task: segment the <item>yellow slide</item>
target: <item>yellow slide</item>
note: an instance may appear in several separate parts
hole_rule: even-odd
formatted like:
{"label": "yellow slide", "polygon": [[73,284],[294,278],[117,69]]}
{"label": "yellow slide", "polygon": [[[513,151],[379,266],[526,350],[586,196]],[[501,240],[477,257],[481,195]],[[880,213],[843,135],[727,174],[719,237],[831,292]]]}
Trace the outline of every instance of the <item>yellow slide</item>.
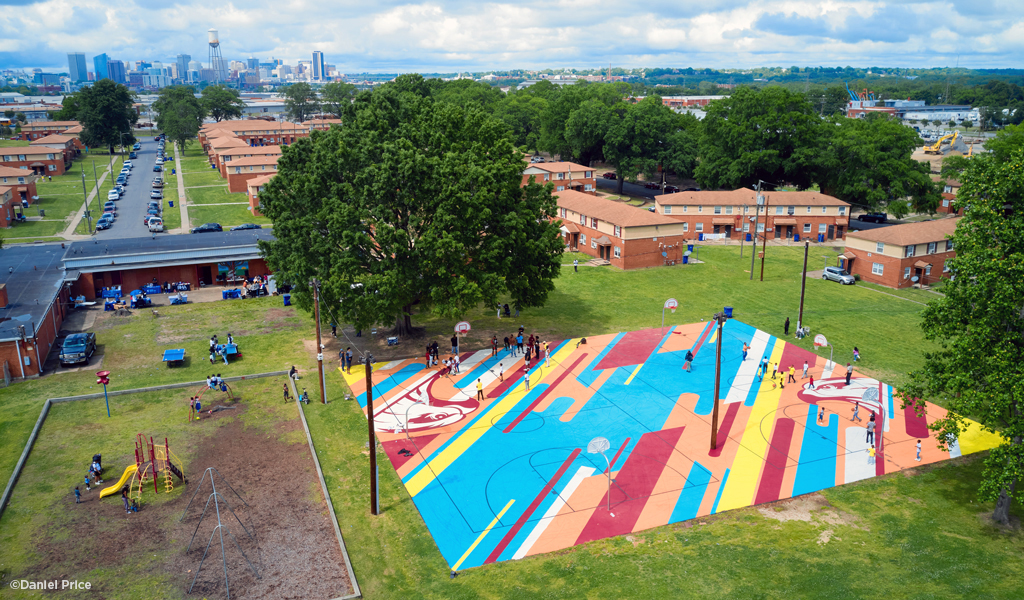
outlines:
{"label": "yellow slide", "polygon": [[100,498],[103,498],[120,492],[120,491],[128,482],[135,473],[137,469],[136,465],[132,464],[127,467],[120,479],[115,485],[104,489],[100,492]]}

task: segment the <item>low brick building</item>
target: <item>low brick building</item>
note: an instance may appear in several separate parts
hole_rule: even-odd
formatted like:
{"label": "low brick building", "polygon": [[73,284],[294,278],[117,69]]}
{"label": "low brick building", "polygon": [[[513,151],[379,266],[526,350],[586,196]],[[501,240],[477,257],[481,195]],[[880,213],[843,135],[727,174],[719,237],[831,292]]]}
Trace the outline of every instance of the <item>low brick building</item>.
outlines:
{"label": "low brick building", "polygon": [[0,185],[0,227],[6,228],[10,227],[16,213],[16,208],[21,205],[14,198],[14,187]]}
{"label": "low brick building", "polygon": [[0,366],[13,378],[35,377],[42,373],[46,358],[58,338],[58,333],[67,314],[70,295],[61,262],[64,251],[59,244],[18,245],[0,249]]}
{"label": "low brick building", "polygon": [[46,147],[29,147],[0,148],[0,166],[12,168],[25,168],[38,175],[45,176],[58,176],[63,174],[71,164],[71,160],[66,158],[62,150]]}
{"label": "low brick building", "polygon": [[939,281],[949,271],[948,262],[955,254],[951,237],[960,218],[947,217],[929,221],[910,223],[848,233],[846,241],[846,251],[841,257],[842,264],[851,274],[859,275],[862,280],[897,289],[918,285],[931,285]]}
{"label": "low brick building", "polygon": [[61,150],[64,154],[66,163],[73,161],[80,153],[75,137],[58,134],[53,134],[35,140],[30,143],[30,147],[44,147]]}
{"label": "low brick building", "polygon": [[849,226],[850,205],[836,198],[812,191],[798,192],[779,191],[762,193],[766,203],[757,211],[757,192],[746,187],[730,191],[690,191],[656,196],[655,209],[658,213],[682,222],[687,240],[716,235],[735,240],[746,240],[746,234],[752,234],[755,214],[757,217],[757,233],[776,239],[799,237],[827,241],[843,238]]}
{"label": "low brick building", "polygon": [[227,135],[238,138],[251,146],[278,145],[289,145],[301,137],[308,137],[310,129],[307,125],[288,122],[267,121],[260,119],[249,119],[245,120],[229,120],[204,125],[200,130],[198,139],[206,152],[210,150],[209,138]]}
{"label": "low brick building", "polygon": [[547,162],[530,164],[523,172],[523,186],[527,185],[532,177],[538,183],[543,185],[549,182],[553,184],[555,193],[569,190],[596,195],[596,182],[595,173],[592,168],[570,162]]}
{"label": "low brick building", "polygon": [[687,248],[683,234],[683,225],[674,219],[626,204],[571,190],[566,190],[556,194],[558,210],[555,221],[559,222],[565,243],[569,249],[607,260],[613,265],[622,269],[630,269],[679,264]]}
{"label": "low brick building", "polygon": [[233,160],[227,170],[227,176],[229,192],[238,193],[243,193],[247,191],[246,182],[255,178],[276,173],[279,156],[250,156]]}
{"label": "low brick building", "polygon": [[961,187],[961,183],[955,179],[942,177],[938,175],[932,175],[932,180],[942,185],[941,200],[940,204],[935,211],[942,214],[954,214],[958,216],[963,216],[963,209],[955,210],[952,205],[956,199],[958,191]]}
{"label": "low brick building", "polygon": [[282,146],[272,145],[271,146],[253,147],[247,146],[216,150],[211,153],[211,157],[219,169],[222,177],[226,178],[233,161],[243,158],[258,156],[264,157],[271,156],[278,158],[282,155]]}
{"label": "low brick building", "polygon": [[249,211],[255,216],[262,216],[259,194],[263,188],[275,175],[271,174],[251,179],[246,182],[249,207]]}
{"label": "low brick building", "polygon": [[24,202],[33,203],[38,199],[36,183],[38,176],[31,170],[27,168],[16,168],[0,166],[0,185],[12,187],[13,191],[14,201],[20,203]]}
{"label": "low brick building", "polygon": [[81,130],[80,122],[74,121],[37,121],[23,124],[20,139],[31,141],[55,134],[63,134],[69,130],[75,129],[79,134]]}

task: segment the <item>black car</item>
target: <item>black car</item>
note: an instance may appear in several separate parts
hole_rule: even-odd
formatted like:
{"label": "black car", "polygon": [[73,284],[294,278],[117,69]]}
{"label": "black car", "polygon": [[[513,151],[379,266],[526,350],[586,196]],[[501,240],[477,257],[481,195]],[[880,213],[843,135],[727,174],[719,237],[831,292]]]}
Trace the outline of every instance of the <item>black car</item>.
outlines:
{"label": "black car", "polygon": [[217,223],[207,223],[200,226],[191,229],[191,233],[221,232],[223,230],[221,225]]}
{"label": "black car", "polygon": [[862,222],[887,223],[887,213],[876,213],[866,213],[858,216],[858,220]]}
{"label": "black car", "polygon": [[247,230],[258,229],[262,229],[262,226],[258,224],[249,223],[236,226],[230,228],[231,231]]}
{"label": "black car", "polygon": [[666,194],[678,193],[680,191],[678,187],[673,185],[666,185],[664,191],[665,195]]}
{"label": "black car", "polygon": [[72,334],[66,338],[60,350],[59,361],[62,366],[72,365],[80,363],[87,363],[96,351],[96,337],[93,332]]}

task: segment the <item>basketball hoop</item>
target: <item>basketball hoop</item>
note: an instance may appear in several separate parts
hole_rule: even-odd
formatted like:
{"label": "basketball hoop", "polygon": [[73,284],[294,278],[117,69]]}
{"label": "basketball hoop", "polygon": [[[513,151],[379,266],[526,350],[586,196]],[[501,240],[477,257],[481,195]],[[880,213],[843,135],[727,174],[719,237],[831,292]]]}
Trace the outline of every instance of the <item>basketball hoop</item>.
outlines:
{"label": "basketball hoop", "polygon": [[471,329],[470,322],[463,321],[456,324],[454,330],[457,335],[466,335]]}
{"label": "basketball hoop", "polygon": [[827,346],[828,344],[827,340],[825,336],[821,334],[817,334],[814,339],[813,343],[815,347],[823,346]]}
{"label": "basketball hoop", "polygon": [[670,309],[673,314],[678,306],[678,302],[673,298],[669,298],[665,303],[664,308]]}

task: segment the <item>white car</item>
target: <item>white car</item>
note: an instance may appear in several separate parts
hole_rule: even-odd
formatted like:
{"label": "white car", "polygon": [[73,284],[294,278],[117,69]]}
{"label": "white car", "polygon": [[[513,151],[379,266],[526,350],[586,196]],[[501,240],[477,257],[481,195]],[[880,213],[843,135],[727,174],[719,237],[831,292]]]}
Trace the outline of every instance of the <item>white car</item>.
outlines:
{"label": "white car", "polygon": [[162,219],[159,217],[152,217],[147,221],[147,225],[150,232],[164,232],[164,225]]}
{"label": "white car", "polygon": [[133,168],[133,165],[131,161],[130,160],[123,162],[123,167],[130,169]]}
{"label": "white car", "polygon": [[107,197],[108,201],[115,201],[120,199],[120,195],[118,191],[115,189],[113,189],[108,192],[108,196]]}

